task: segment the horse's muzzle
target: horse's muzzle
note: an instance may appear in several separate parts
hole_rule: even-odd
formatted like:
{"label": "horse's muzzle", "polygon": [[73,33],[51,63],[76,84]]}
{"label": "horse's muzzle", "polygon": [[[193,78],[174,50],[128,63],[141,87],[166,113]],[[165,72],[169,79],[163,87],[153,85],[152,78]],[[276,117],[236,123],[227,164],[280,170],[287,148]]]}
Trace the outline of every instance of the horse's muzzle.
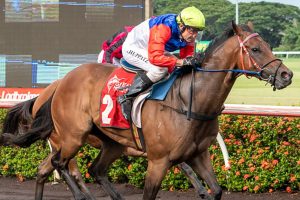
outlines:
{"label": "horse's muzzle", "polygon": [[293,72],[291,70],[287,69],[283,70],[279,70],[279,71],[276,76],[275,79],[274,85],[276,89],[282,89],[286,87],[292,83]]}

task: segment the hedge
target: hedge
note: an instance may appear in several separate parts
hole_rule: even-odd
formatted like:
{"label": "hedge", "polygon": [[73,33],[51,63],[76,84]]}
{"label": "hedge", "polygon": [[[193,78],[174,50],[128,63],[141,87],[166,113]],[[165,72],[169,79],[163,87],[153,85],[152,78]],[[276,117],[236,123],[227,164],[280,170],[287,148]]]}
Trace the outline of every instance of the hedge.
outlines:
{"label": "hedge", "polygon": [[[220,121],[220,129],[229,152],[231,168],[226,170],[219,145],[216,143],[210,147],[211,155],[211,159],[219,182],[222,187],[231,191],[247,191],[256,193],[261,192],[272,192],[276,190],[285,190],[289,192],[299,191],[300,187],[300,153],[299,149],[300,145],[300,118],[250,116],[234,115],[221,115],[219,119]],[[36,176],[38,164],[48,155],[49,149],[45,142],[40,141],[26,149],[7,147],[0,148],[0,175],[5,176],[17,176],[19,180],[31,179]],[[113,163],[109,171],[109,177],[112,182],[119,183],[129,183],[141,188],[143,187],[147,164],[147,160],[143,158],[124,157]],[[167,190],[185,190],[191,187],[190,183],[176,166],[169,170],[169,171],[162,184],[162,189]],[[93,182],[93,180],[87,172],[87,168],[100,151],[85,144],[77,155],[78,164],[86,182]],[[1,126],[6,110],[0,109],[0,118]]]}

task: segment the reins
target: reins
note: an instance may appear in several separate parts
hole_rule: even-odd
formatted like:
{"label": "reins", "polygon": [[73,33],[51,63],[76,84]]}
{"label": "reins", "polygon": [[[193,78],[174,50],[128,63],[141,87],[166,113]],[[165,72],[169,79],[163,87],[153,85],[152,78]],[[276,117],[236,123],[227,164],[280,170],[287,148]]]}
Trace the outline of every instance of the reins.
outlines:
{"label": "reins", "polygon": [[[237,35],[240,46],[240,54],[239,52],[242,68],[243,69],[204,69],[198,66],[193,66],[191,74],[192,77],[191,80],[189,96],[189,101],[188,110],[184,110],[181,108],[179,109],[171,107],[167,105],[163,104],[163,106],[168,107],[181,114],[183,114],[187,116],[187,120],[193,119],[206,121],[215,119],[218,115],[220,115],[223,109],[216,113],[211,115],[201,114],[190,111],[192,110],[194,84],[195,80],[194,75],[195,77],[195,71],[204,72],[231,72],[240,74],[244,74],[247,78],[250,78],[246,75],[258,76],[258,77],[263,80],[267,80],[267,84],[270,81],[274,91],[276,90],[275,85],[275,84],[277,73],[279,69],[282,65],[282,60],[277,58],[272,60],[261,66],[257,64],[257,63],[254,59],[249,53],[245,45],[246,42],[252,38],[260,35],[257,33],[253,33],[249,35],[243,40],[242,41],[239,35],[238,37]],[[269,75],[268,79],[264,79],[262,76],[263,71],[264,71],[267,66],[276,61],[280,61],[280,63],[277,68],[274,75]],[[251,67],[251,62],[253,65],[258,71],[254,71],[246,70],[246,68],[244,62],[244,58],[243,53],[244,51],[247,57],[248,55],[248,62],[249,64],[248,69],[252,68]],[[272,79],[273,77],[273,81],[271,82]],[[180,89],[179,92],[180,94]]]}

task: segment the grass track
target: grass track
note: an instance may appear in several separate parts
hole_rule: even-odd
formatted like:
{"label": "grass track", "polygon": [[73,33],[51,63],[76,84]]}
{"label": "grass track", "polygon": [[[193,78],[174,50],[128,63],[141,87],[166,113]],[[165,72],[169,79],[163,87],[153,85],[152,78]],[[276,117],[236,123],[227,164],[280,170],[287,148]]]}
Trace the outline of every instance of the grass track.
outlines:
{"label": "grass track", "polygon": [[300,58],[291,58],[283,60],[283,63],[293,71],[294,75],[292,84],[286,88],[282,90],[276,90],[275,93],[269,85],[265,86],[266,82],[260,81],[256,78],[248,79],[245,76],[239,77],[234,86],[225,103],[228,104],[244,104],[265,105],[288,106],[300,106]]}

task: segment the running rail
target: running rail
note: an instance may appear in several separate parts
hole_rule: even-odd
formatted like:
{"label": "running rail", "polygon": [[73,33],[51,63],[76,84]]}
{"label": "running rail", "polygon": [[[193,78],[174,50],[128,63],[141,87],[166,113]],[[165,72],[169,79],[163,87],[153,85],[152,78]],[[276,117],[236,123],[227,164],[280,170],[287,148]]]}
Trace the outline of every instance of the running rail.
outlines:
{"label": "running rail", "polygon": [[234,104],[226,104],[225,107],[224,112],[223,110],[222,114],[243,115],[265,116],[270,116],[289,117],[300,117],[300,107],[298,106],[276,106],[258,105],[254,105]]}

